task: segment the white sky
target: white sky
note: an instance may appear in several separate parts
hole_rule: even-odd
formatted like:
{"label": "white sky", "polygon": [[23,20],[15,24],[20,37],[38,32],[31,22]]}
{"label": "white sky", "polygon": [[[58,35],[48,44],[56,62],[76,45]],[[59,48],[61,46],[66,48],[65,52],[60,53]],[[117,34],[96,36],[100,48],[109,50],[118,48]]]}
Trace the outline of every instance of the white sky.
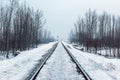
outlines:
{"label": "white sky", "polygon": [[45,19],[47,19],[47,23],[46,23],[45,27],[52,32],[53,37],[60,36],[60,38],[67,39],[68,37],[68,35],[70,31],[74,26],[74,24],[80,15],[83,15],[90,7],[92,10],[96,10],[99,13],[103,12],[104,11],[105,11],[111,14],[119,15],[120,13],[120,0],[26,0],[26,1],[28,4],[36,9],[41,9],[43,11]]}

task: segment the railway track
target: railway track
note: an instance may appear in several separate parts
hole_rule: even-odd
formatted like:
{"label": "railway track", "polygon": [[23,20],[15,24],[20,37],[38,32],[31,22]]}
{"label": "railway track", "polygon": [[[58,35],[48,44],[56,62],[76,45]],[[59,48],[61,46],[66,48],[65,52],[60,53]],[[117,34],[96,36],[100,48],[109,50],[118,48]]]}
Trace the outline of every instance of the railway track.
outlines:
{"label": "railway track", "polygon": [[36,70],[33,70],[33,73],[28,76],[25,80],[35,80],[40,71],[46,62],[50,57],[53,53],[57,47],[58,43],[57,43],[53,46],[54,47],[49,50],[48,51],[44,56],[43,54],[43,58],[39,61],[41,63],[35,66],[38,66],[34,69]]}
{"label": "railway track", "polygon": [[[72,54],[62,42],[62,44],[63,46],[73,61],[76,65],[79,70],[83,75],[86,80],[92,80],[92,79],[86,72],[79,63],[76,59]],[[69,46],[68,45],[68,47],[69,47]]]}
{"label": "railway track", "polygon": [[[85,80],[92,80],[90,77],[81,66],[79,63],[72,54],[62,42],[62,44],[65,50],[68,54],[74,63],[75,63],[78,70],[83,76]],[[53,49],[44,59],[42,63],[37,70],[31,77],[31,78],[27,80],[36,80],[37,77],[43,67],[46,62],[50,57],[52,54],[53,52],[54,54],[55,48],[56,50],[58,43]],[[60,66],[59,64],[58,66]],[[58,76],[59,76],[59,75],[58,74]]]}

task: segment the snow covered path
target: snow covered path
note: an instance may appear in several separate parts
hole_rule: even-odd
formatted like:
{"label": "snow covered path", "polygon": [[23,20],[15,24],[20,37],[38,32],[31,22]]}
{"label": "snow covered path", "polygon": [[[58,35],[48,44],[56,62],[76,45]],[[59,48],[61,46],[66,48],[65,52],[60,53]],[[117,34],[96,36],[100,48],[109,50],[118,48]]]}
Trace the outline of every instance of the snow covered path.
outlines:
{"label": "snow covered path", "polygon": [[72,61],[67,53],[61,43],[59,43],[58,46],[55,51],[50,58],[46,63],[40,72],[37,78],[37,80],[84,80],[83,76],[81,75],[79,75],[81,74],[77,72],[76,66]]}
{"label": "snow covered path", "polygon": [[31,71],[35,66],[37,63],[38,65],[38,59],[39,61],[42,57],[42,55],[44,55],[49,49],[53,47],[53,45],[57,42],[53,42],[51,43],[42,45],[37,48],[27,51],[20,52],[22,53],[14,58],[0,61],[0,80],[26,80],[24,79],[28,76],[26,75],[29,75]]}
{"label": "snow covered path", "polygon": [[85,70],[90,76],[93,80],[120,80],[120,59],[108,59],[102,56],[100,56],[93,54],[85,52],[83,52],[74,48],[73,46],[64,42],[64,43],[66,46],[69,45],[68,49],[70,50],[70,51],[78,61]]}

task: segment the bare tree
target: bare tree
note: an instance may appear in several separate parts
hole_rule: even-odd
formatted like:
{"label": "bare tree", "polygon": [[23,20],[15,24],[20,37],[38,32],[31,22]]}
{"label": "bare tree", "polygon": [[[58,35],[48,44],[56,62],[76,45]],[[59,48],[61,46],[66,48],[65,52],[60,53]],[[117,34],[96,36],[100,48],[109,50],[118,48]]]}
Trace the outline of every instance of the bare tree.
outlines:
{"label": "bare tree", "polygon": [[120,30],[120,19],[118,16],[117,19],[114,15],[112,16],[110,15],[105,12],[104,12],[100,15],[96,15],[98,14],[94,11],[91,11],[89,8],[89,10],[85,15],[84,17],[79,18],[79,19],[76,23],[74,29],[75,27],[75,30],[73,29],[70,34],[71,34],[70,37],[70,42],[80,43],[79,44],[79,45],[83,45],[86,49],[86,51],[91,52],[95,52],[96,54],[99,49],[100,51],[100,55],[102,54],[101,50],[106,50],[106,54],[105,56],[115,57],[119,57],[120,59],[120,54],[119,50],[120,46],[120,36],[119,38]]}
{"label": "bare tree", "polygon": [[[15,56],[15,52],[18,50],[25,50],[31,48],[38,47],[36,46],[42,42],[42,40],[43,36],[44,38],[43,31],[43,27],[45,23],[45,22],[42,12],[40,10],[34,11],[34,9],[33,9],[28,6],[25,5],[27,4],[20,5],[18,1],[16,0],[9,0],[9,2],[8,6],[3,7],[1,4],[0,9],[0,51],[2,51],[6,54],[6,58],[8,58],[9,53],[12,52]],[[49,34],[51,34],[48,30],[47,32],[46,41],[49,42],[49,41],[53,41],[53,37]]]}

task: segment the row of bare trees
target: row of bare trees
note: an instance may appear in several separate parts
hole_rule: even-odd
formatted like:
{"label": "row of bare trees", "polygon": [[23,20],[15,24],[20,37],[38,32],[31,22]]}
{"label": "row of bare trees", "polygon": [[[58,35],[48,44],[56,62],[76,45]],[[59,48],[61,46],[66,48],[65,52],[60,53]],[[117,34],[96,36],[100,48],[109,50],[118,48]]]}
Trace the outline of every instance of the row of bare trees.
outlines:
{"label": "row of bare trees", "polygon": [[103,13],[98,15],[96,12],[97,11],[91,11],[90,8],[88,12],[86,12],[85,16],[79,18],[79,19],[75,25],[74,29],[72,31],[71,29],[70,35],[70,39],[69,37],[70,42],[78,43],[79,44],[85,47],[85,51],[91,52],[98,53],[98,50],[100,55],[101,55],[102,50],[105,50],[105,55],[108,56],[115,57],[119,57],[120,59],[120,50],[119,52],[120,48],[120,16],[116,16],[105,13],[107,12],[103,12]]}
{"label": "row of bare trees", "polygon": [[[27,4],[20,5],[18,1],[16,0],[9,0],[9,2],[6,6],[2,5],[2,3],[1,2],[0,11],[0,51],[2,51],[5,55],[6,53],[6,57],[8,57],[9,52],[12,52],[14,54],[15,51],[18,50],[25,50],[30,48],[37,47],[37,45],[43,42],[49,42],[50,40],[54,40],[50,37],[51,35],[47,32],[49,31],[43,30],[43,26],[45,21],[43,17],[43,15],[41,11],[37,10],[36,11],[31,8],[27,6],[25,5]],[[48,41],[45,40],[47,39]]]}

